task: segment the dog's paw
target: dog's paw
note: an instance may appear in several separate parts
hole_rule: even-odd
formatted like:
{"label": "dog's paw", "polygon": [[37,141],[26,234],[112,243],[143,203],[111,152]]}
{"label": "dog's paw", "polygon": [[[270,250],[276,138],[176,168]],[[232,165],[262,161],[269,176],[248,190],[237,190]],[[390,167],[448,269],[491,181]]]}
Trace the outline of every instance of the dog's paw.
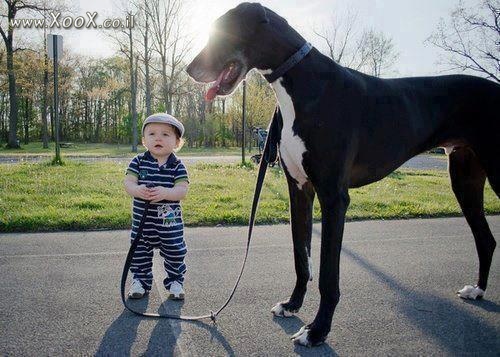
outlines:
{"label": "dog's paw", "polygon": [[304,325],[300,330],[290,337],[293,342],[300,345],[308,347],[313,347],[318,346],[324,343],[326,339],[328,332],[324,333],[319,329],[313,323],[308,325]]}
{"label": "dog's paw", "polygon": [[275,305],[271,310],[274,316],[287,317],[292,317],[299,310],[293,310],[287,309],[286,304],[288,303],[284,302],[280,302]]}
{"label": "dog's paw", "polygon": [[305,326],[302,327],[302,328],[293,335],[292,334],[291,339],[294,343],[302,345],[307,347],[311,347],[312,346],[310,341],[309,340],[309,331],[310,331],[309,327]]}
{"label": "dog's paw", "polygon": [[477,286],[466,285],[466,286],[457,292],[457,294],[460,298],[465,299],[469,299],[473,300],[480,299],[484,296],[485,292],[485,291],[480,288],[476,285]]}

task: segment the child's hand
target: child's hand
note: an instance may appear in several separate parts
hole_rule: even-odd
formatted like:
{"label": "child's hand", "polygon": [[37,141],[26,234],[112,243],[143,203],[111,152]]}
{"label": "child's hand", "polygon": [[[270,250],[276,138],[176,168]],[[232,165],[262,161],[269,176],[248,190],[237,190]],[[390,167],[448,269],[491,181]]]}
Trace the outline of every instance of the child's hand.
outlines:
{"label": "child's hand", "polygon": [[165,187],[157,186],[149,189],[150,197],[151,202],[155,203],[160,201],[163,200],[167,199],[169,189]]}
{"label": "child's hand", "polygon": [[138,185],[135,192],[134,197],[142,199],[146,201],[150,201],[151,199],[151,189],[146,187],[146,185]]}

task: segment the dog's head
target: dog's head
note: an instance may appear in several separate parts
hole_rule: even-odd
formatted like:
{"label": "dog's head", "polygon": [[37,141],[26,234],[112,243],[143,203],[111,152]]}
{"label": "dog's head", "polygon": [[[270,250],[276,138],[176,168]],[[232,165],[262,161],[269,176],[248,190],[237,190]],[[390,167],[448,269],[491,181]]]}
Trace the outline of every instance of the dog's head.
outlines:
{"label": "dog's head", "polygon": [[209,101],[219,95],[229,95],[252,68],[268,69],[273,66],[267,62],[271,54],[277,49],[273,47],[273,35],[276,31],[276,26],[270,27],[270,17],[275,22],[287,23],[286,21],[268,9],[257,3],[242,3],[216,20],[207,44],[189,65],[187,69],[188,74],[195,80],[202,83],[213,83],[206,96]]}

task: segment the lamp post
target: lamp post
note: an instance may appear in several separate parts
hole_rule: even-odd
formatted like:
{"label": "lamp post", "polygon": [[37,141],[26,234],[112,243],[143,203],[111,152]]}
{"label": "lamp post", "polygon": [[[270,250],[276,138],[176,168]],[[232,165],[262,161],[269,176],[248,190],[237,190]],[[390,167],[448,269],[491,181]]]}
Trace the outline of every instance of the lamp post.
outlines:
{"label": "lamp post", "polygon": [[58,96],[58,59],[62,54],[62,36],[49,34],[48,37],[48,48],[47,48],[49,57],[53,59],[54,73],[54,107],[55,131],[55,156],[54,163],[61,164],[62,162],[60,155],[59,130],[59,119]]}

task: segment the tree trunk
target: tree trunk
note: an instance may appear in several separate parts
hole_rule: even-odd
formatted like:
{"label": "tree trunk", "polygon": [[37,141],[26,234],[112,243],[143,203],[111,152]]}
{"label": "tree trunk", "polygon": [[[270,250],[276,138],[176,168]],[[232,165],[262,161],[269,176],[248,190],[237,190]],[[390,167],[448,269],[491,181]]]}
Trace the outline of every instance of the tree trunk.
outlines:
{"label": "tree trunk", "polygon": [[[43,92],[41,113],[42,117],[42,136],[43,148],[48,148],[48,132],[47,109],[47,104],[48,82],[48,58],[45,52],[44,61],[44,73]],[[46,44],[46,39],[45,42]]]}
{"label": "tree trunk", "polygon": [[29,98],[26,97],[25,99],[24,112],[24,143],[26,146],[29,142],[29,118],[30,114],[29,105]]}
{"label": "tree trunk", "polygon": [[130,27],[129,32],[129,45],[130,55],[129,59],[130,69],[131,93],[131,102],[130,106],[131,110],[132,128],[132,152],[137,152],[138,136],[137,110],[136,106],[137,86],[136,87],[137,70],[134,71],[133,41],[132,34],[132,30]]}
{"label": "tree trunk", "polygon": [[17,135],[18,113],[18,101],[16,91],[16,85],[15,74],[13,66],[13,58],[12,35],[12,29],[10,28],[8,32],[8,36],[6,45],[7,49],[7,68],[8,72],[9,92],[10,107],[9,120],[9,127],[8,148],[20,148]]}
{"label": "tree trunk", "polygon": [[167,61],[166,56],[162,56],[161,60],[162,62],[162,73],[161,71],[162,79],[162,94],[163,100],[165,107],[165,111],[169,113],[171,112],[170,104],[169,99],[169,88],[168,84],[167,67]]}
{"label": "tree trunk", "polygon": [[[145,76],[145,98],[146,112],[146,116],[150,116],[152,114],[151,101],[151,86],[149,70],[150,64],[149,66],[150,58],[148,44],[148,38],[149,36],[148,31],[148,27],[149,9],[145,13],[145,24],[144,47],[144,54]],[[147,0],[145,0],[145,5],[147,10]]]}

